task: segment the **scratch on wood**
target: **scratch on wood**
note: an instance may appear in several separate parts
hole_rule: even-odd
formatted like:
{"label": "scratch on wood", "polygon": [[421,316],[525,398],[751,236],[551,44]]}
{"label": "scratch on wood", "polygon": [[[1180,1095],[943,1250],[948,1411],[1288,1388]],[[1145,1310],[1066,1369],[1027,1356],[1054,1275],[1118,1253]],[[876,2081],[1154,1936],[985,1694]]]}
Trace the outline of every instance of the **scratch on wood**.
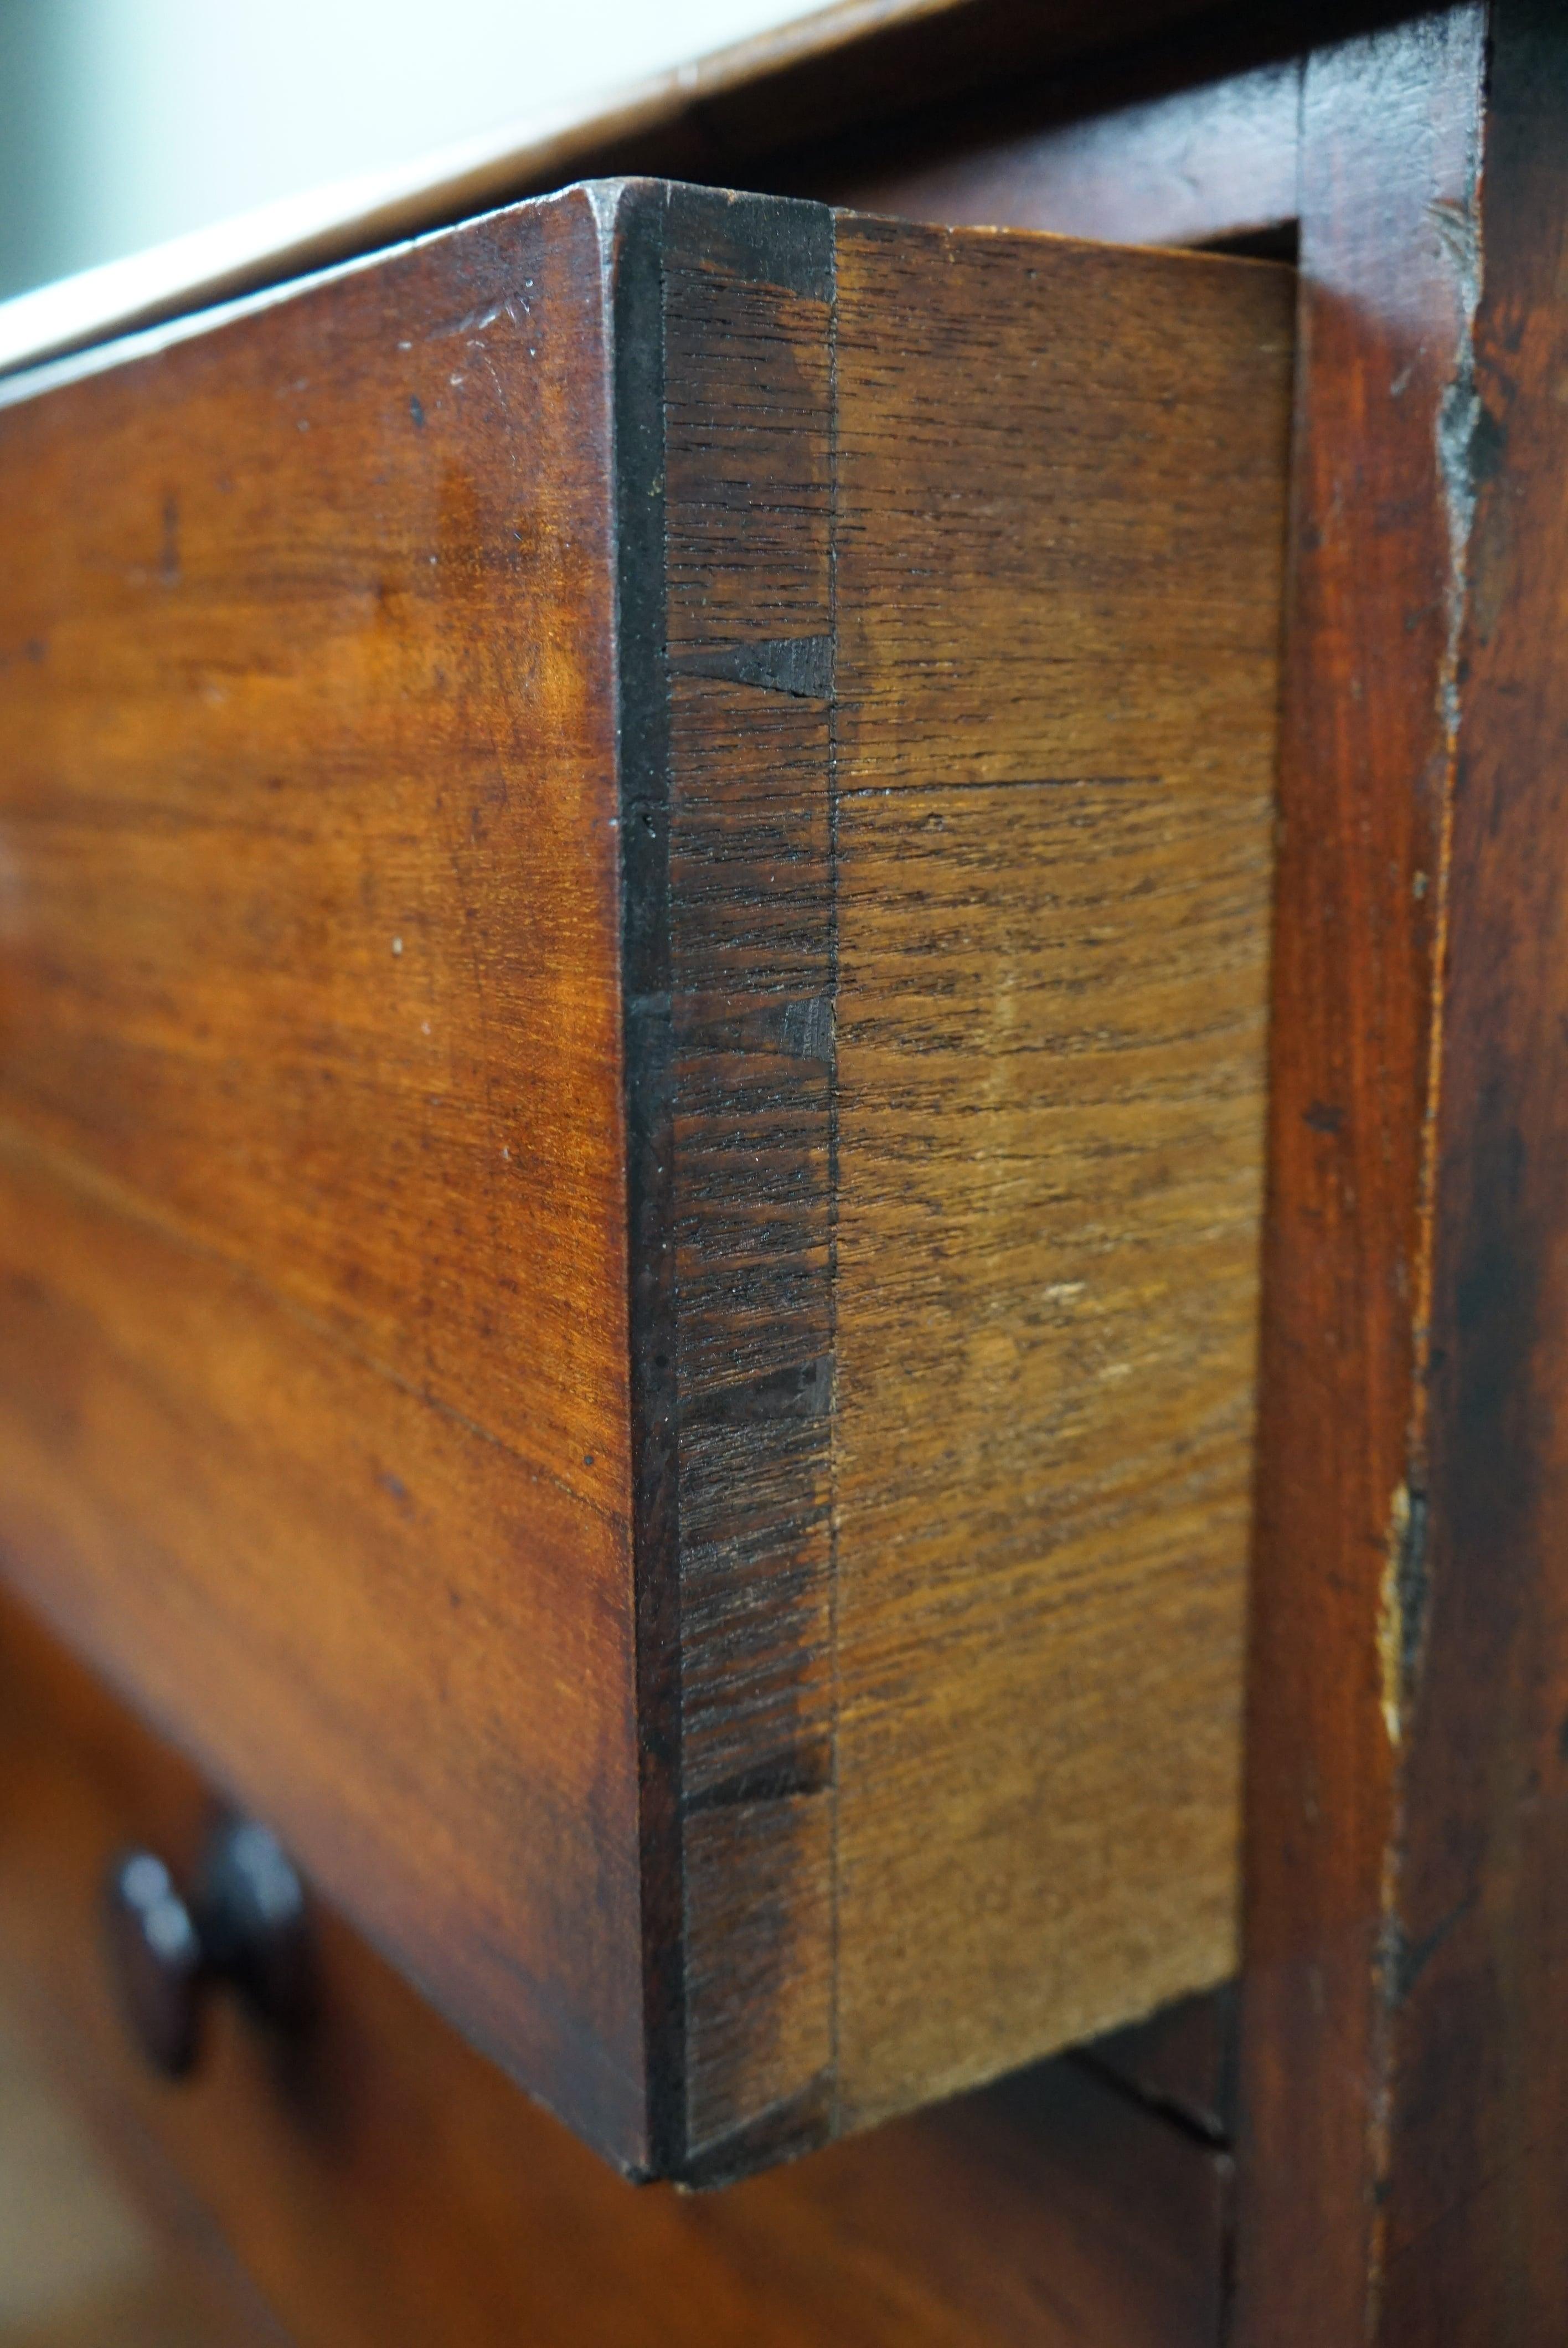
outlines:
{"label": "scratch on wood", "polygon": [[1383,1720],[1390,1746],[1401,1744],[1405,1633],[1402,1609],[1400,1563],[1409,1531],[1410,1511],[1409,1486],[1401,1481],[1391,1499],[1385,1546],[1385,1560],[1379,1596],[1378,1639]]}

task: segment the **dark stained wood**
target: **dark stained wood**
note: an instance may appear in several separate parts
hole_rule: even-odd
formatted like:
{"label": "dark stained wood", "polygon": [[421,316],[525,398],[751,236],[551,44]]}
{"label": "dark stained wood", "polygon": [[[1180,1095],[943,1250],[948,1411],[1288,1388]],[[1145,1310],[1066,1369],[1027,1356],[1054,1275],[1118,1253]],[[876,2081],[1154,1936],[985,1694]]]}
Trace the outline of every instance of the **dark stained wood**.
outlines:
{"label": "dark stained wood", "polygon": [[1317,59],[1307,78],[1303,152],[1304,374],[1282,798],[1257,1584],[1250,1727],[1238,2337],[1243,2343],[1550,2342],[1568,2328],[1568,2269],[1560,2219],[1568,2096],[1560,2054],[1567,1818],[1560,1739],[1568,1673],[1560,1588],[1563,1189],[1560,756],[1564,572],[1563,38],[1556,14],[1505,0],[1491,15],[1466,7]]}
{"label": "dark stained wood", "polygon": [[832,1530],[831,1527],[834,885],[831,853],[834,221],[825,208],[673,192],[662,256],[670,830],[670,973],[679,1465],[685,2003],[684,2145],[688,2163],[715,2172],[824,2132],[834,2053]]}
{"label": "dark stained wood", "polygon": [[1320,9],[1282,15],[1233,12],[1058,64],[1043,77],[1030,77],[1025,61],[1003,81],[968,98],[952,93],[885,120],[870,120],[750,167],[767,187],[845,204],[865,212],[959,225],[1030,228],[1113,242],[1180,244],[1250,237],[1287,228],[1296,220],[1300,77]]}
{"label": "dark stained wood", "polygon": [[1152,2105],[1182,2119],[1216,2143],[1229,2143],[1235,2129],[1236,1993],[1235,1983],[1225,1983],[1214,1991],[1176,2002],[1147,2021],[1105,2035],[1081,2050],[1082,2059],[1129,2086]]}
{"label": "dark stained wood", "polygon": [[197,2076],[179,2088],[153,2080],[126,2046],[97,1942],[96,1892],[104,1859],[128,1838],[151,1839],[180,1866],[193,1858],[210,1805],[199,1781],[5,1601],[0,1609],[0,1976],[110,2139],[141,2176],[173,2163],[195,2207],[186,2225],[216,2222],[302,2348],[571,2347],[588,2340],[626,2348],[815,2348],[823,2339],[865,2348],[1212,2348],[1217,2338],[1225,2162],[1070,2065],[1051,2066],[717,2195],[627,2187],[467,2048],[332,1915],[321,1915],[322,2020],[304,2046],[280,2046],[224,2011]]}
{"label": "dark stained wood", "polygon": [[1095,13],[1075,0],[919,0],[906,5],[845,8],[835,25],[833,11],[822,11],[817,36],[775,46],[772,61],[765,40],[753,45],[758,69],[737,72],[730,88],[691,110],[697,143],[678,167],[685,173],[700,158],[705,180],[743,160],[753,181],[760,161],[787,146],[820,140],[846,127],[862,135],[879,121],[934,99],[948,102],[997,78],[1060,68],[1064,61],[1136,43],[1157,29],[1201,17],[1213,0],[1110,0]]}
{"label": "dark stained wood", "polygon": [[1456,666],[1457,736],[1433,1181],[1426,1475],[1399,1587],[1404,1688],[1397,1872],[1388,1932],[1389,2114],[1381,2337],[1400,2343],[1440,2333],[1457,2348],[1568,2337],[1568,2243],[1561,2219],[1568,2151],[1568,974],[1563,929],[1568,871],[1568,682],[1562,654],[1568,575],[1568,23],[1542,0],[1497,0],[1491,12],[1474,346],[1473,403],[1445,417],[1455,458],[1454,520],[1468,533],[1465,625]]}
{"label": "dark stained wood", "polygon": [[814,188],[825,178],[835,197],[867,212],[958,225],[1030,228],[1122,242],[1196,243],[1257,234],[1295,221],[1300,66],[1291,58],[1204,84],[1003,136],[981,135],[971,144],[948,138],[934,155],[847,158],[836,170],[801,166],[801,180]]}

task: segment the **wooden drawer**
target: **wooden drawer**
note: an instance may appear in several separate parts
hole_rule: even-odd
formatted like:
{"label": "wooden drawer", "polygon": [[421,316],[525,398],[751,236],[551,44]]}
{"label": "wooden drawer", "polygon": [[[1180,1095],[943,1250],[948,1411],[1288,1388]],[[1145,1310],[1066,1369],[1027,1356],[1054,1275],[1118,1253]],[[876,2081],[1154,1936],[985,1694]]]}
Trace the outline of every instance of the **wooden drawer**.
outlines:
{"label": "wooden drawer", "polygon": [[714,2195],[631,2188],[476,2055],[334,1918],[317,1914],[318,2011],[303,2038],[274,2039],[222,2000],[212,2005],[195,2073],[177,2085],[153,2078],[127,2043],[104,1962],[98,1892],[108,1861],[128,1841],[161,1848],[183,1872],[210,1820],[211,1801],[193,1774],[5,1603],[0,1603],[0,1984],[154,2210],[184,2217],[188,2240],[216,2233],[302,2348],[578,2348],[582,2342],[633,2348],[813,2348],[825,2338],[856,2348],[1215,2348],[1228,2161],[1078,2064],[1052,2065]]}
{"label": "wooden drawer", "polygon": [[325,1892],[475,2041],[628,2169],[718,2178],[989,2075],[1229,1972],[1234,1954],[1242,1623],[1261,1192],[1264,1023],[1292,279],[1275,265],[873,222],[805,205],[636,182],[581,187],[8,387],[0,439],[8,561],[0,588],[0,1550],[8,1580],[236,1798],[268,1818]]}

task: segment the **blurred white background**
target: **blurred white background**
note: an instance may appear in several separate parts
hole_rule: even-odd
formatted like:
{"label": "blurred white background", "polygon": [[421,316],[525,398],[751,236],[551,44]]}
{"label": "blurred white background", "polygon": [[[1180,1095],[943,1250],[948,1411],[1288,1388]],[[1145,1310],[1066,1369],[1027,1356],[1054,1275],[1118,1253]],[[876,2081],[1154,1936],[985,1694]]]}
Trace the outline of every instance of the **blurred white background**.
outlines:
{"label": "blurred white background", "polygon": [[659,71],[807,13],[812,0],[0,0],[0,297],[353,171],[405,161],[456,138]]}

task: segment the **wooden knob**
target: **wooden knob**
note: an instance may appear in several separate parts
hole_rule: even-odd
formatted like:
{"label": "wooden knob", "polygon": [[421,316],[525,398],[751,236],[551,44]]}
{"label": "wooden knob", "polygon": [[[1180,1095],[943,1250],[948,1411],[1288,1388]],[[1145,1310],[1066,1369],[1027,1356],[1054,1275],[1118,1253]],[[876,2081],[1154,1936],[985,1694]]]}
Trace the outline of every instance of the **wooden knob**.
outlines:
{"label": "wooden knob", "polygon": [[307,2018],[312,1983],[304,1890],[297,1874],[270,1830],[253,1822],[231,1820],[216,1829],[206,1846],[190,1898],[182,1896],[165,1861],[146,1849],[125,1852],[111,1865],[105,1890],[110,1958],[124,2011],[138,2044],[151,2065],[168,2077],[180,2077],[190,2071],[200,2049],[201,2013],[210,1984],[228,1983],[255,2016],[285,2028],[298,2027]]}

